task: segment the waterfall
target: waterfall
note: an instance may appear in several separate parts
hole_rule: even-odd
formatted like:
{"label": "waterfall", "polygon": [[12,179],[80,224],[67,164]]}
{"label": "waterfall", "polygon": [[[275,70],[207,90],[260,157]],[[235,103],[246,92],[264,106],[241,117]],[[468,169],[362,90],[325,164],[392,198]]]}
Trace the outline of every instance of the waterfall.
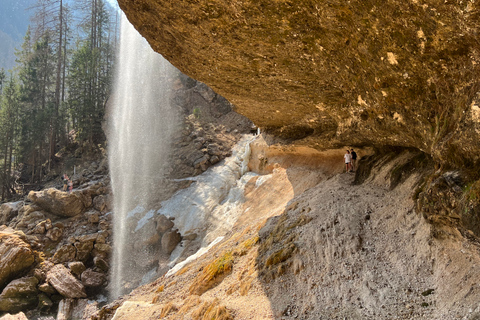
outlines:
{"label": "waterfall", "polygon": [[125,293],[125,283],[131,279],[142,277],[144,272],[132,265],[136,253],[129,238],[126,224],[128,212],[139,206],[148,207],[153,199],[156,189],[165,169],[164,165],[168,158],[170,138],[176,127],[177,120],[173,111],[169,104],[169,76],[175,69],[160,55],[154,52],[123,15],[121,21],[120,45],[113,99],[108,122],[109,161],[113,195],[113,221],[114,225],[112,270],[110,288],[111,298],[116,298]]}

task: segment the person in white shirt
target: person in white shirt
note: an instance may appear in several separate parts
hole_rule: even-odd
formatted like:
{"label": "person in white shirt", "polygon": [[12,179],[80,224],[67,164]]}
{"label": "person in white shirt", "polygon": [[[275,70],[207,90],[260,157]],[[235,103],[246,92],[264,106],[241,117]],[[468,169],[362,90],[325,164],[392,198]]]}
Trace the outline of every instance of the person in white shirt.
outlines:
{"label": "person in white shirt", "polygon": [[352,157],[349,150],[347,148],[347,152],[344,156],[346,167],[346,172],[349,172],[350,170],[350,166]]}

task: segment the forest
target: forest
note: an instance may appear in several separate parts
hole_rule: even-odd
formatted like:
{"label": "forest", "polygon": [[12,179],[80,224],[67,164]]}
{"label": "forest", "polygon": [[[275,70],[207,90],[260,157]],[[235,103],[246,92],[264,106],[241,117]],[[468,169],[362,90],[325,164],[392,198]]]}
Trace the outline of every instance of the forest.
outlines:
{"label": "forest", "polygon": [[102,123],[111,88],[115,59],[115,49],[118,39],[118,13],[103,0],[38,0],[31,9],[33,13],[30,25],[20,48],[16,49],[16,66],[11,70],[0,69],[0,172],[1,200],[5,201],[27,190],[29,186],[42,182],[59,162],[59,153],[75,145],[87,145],[93,148],[101,146],[105,143],[105,136],[102,129]]}

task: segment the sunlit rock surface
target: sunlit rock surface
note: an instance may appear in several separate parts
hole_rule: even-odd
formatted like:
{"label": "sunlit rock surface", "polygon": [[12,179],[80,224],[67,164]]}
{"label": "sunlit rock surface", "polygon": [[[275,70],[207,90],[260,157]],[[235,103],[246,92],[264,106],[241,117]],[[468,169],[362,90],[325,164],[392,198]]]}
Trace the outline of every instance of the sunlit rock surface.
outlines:
{"label": "sunlit rock surface", "polygon": [[239,112],[278,137],[319,148],[330,148],[342,145],[390,145],[414,147],[433,155],[436,161],[462,166],[476,164],[479,158],[480,110],[477,103],[478,97],[480,63],[477,37],[479,26],[479,4],[472,1],[390,0],[386,1],[329,1],[309,0],[287,1],[186,1],[146,0],[136,1],[118,0],[129,19],[153,47],[183,72],[206,83],[236,106]]}

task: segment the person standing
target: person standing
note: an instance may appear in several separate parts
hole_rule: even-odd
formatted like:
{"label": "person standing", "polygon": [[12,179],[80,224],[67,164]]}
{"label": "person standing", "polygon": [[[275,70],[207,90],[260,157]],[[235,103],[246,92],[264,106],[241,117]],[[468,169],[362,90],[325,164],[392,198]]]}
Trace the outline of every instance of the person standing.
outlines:
{"label": "person standing", "polygon": [[349,150],[347,148],[347,152],[344,156],[346,167],[346,172],[349,172],[350,166],[351,161],[352,157]]}
{"label": "person standing", "polygon": [[355,172],[356,168],[356,165],[357,155],[353,148],[351,150],[351,158],[352,158],[351,162],[352,172]]}
{"label": "person standing", "polygon": [[65,193],[68,189],[68,181],[69,179],[66,173],[65,172],[62,178],[63,182],[63,190]]}

